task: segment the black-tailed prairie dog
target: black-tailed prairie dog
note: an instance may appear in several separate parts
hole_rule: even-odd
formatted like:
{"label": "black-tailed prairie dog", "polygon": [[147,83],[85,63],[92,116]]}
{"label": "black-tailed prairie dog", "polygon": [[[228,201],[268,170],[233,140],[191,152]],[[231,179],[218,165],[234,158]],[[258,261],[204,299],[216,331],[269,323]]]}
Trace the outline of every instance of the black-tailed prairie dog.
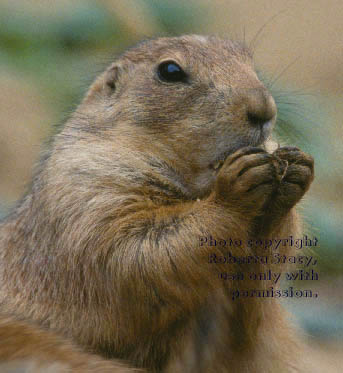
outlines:
{"label": "black-tailed prairie dog", "polygon": [[[151,372],[248,372],[255,373],[296,372],[300,365],[297,355],[298,346],[278,299],[251,297],[232,299],[232,289],[250,291],[270,288],[270,281],[253,281],[246,276],[240,281],[222,279],[220,273],[229,271],[223,260],[213,263],[208,259],[227,255],[227,246],[204,244],[206,238],[217,240],[231,238],[242,241],[242,245],[229,247],[231,256],[259,256],[263,247],[243,244],[249,240],[299,236],[300,224],[294,208],[309,187],[313,178],[313,159],[293,146],[267,153],[264,146],[275,124],[277,112],[274,100],[256,75],[249,50],[242,44],[213,37],[191,35],[145,41],[121,55],[93,84],[82,102],[45,152],[34,176],[31,189],[0,226],[0,310],[4,315],[0,324],[0,358],[5,363],[16,361],[50,367],[55,372],[131,371],[124,364]],[[230,266],[231,271],[260,273],[273,266],[255,261],[245,266],[241,264]],[[100,369],[96,364],[113,364],[113,368]],[[82,358],[83,368],[77,367],[79,353]],[[100,359],[113,359],[112,363]]]}

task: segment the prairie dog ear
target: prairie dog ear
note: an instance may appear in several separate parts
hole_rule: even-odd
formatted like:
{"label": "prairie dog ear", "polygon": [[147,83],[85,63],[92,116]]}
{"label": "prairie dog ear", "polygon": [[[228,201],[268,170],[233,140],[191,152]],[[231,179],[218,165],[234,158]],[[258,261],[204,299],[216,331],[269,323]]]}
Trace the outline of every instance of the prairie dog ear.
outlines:
{"label": "prairie dog ear", "polygon": [[89,103],[93,98],[100,97],[105,97],[110,95],[116,90],[116,86],[120,75],[121,67],[118,63],[113,63],[106,71],[99,76],[91,86],[88,91],[82,103]]}

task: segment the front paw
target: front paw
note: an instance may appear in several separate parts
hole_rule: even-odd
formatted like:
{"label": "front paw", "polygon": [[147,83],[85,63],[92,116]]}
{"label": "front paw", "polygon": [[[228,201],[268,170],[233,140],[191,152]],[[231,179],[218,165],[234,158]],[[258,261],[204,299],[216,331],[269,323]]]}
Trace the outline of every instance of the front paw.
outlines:
{"label": "front paw", "polygon": [[276,158],[280,159],[286,163],[286,167],[280,181],[280,184],[272,201],[272,205],[280,210],[287,211],[297,204],[309,188],[314,178],[314,161],[312,157],[295,147],[283,147],[276,150],[273,154]]}
{"label": "front paw", "polygon": [[231,206],[249,215],[256,216],[261,214],[263,206],[268,202],[278,186],[282,175],[283,175],[285,162],[259,148],[247,147],[239,150],[227,158],[224,163],[217,176],[215,190],[216,201],[222,204]]}

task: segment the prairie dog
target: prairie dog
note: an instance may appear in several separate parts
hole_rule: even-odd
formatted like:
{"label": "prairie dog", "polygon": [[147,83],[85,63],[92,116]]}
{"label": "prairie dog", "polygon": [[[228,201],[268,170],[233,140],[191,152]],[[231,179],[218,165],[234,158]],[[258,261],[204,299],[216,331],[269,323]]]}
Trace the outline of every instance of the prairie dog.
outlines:
{"label": "prairie dog", "polygon": [[[226,249],[200,245],[200,237],[250,239],[259,238],[297,236],[301,228],[294,207],[308,189],[313,179],[313,158],[294,147],[279,148],[270,154],[263,149],[275,124],[277,110],[273,98],[257,77],[249,50],[242,44],[213,37],[193,35],[145,41],[124,53],[94,82],[83,101],[52,142],[34,177],[31,190],[0,227],[0,310],[14,318],[26,320],[69,340],[85,350],[153,372],[294,372],[299,365],[295,356],[290,361],[287,354],[295,354],[297,347],[278,301],[252,298],[233,301],[230,296],[232,286],[241,289],[268,288],[269,281],[223,281],[217,274],[228,270],[224,263],[209,264],[209,255],[225,255]],[[232,255],[260,255],[260,247],[231,248]],[[256,263],[236,270],[261,272],[270,267]]]}

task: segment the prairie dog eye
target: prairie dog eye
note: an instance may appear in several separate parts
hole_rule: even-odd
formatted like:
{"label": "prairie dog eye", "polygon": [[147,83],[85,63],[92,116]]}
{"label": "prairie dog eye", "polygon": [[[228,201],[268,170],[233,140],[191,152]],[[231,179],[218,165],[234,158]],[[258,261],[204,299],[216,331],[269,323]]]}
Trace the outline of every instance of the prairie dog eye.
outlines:
{"label": "prairie dog eye", "polygon": [[166,82],[185,82],[187,78],[187,75],[183,70],[176,62],[172,61],[166,61],[161,63],[158,67],[157,72],[159,79]]}

